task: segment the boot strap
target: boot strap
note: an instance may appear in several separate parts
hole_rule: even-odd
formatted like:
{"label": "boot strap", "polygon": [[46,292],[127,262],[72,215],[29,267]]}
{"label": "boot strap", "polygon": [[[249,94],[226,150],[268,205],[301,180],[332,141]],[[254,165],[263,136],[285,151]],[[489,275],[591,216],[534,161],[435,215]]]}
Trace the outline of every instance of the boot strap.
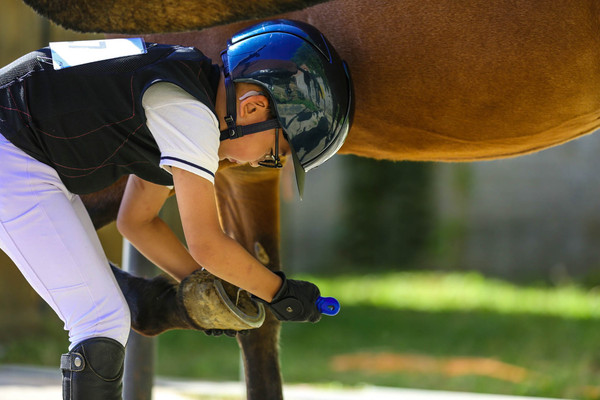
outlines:
{"label": "boot strap", "polygon": [[61,364],[60,366],[63,371],[79,372],[84,370],[85,366],[85,359],[80,353],[75,352],[71,353],[61,354]]}

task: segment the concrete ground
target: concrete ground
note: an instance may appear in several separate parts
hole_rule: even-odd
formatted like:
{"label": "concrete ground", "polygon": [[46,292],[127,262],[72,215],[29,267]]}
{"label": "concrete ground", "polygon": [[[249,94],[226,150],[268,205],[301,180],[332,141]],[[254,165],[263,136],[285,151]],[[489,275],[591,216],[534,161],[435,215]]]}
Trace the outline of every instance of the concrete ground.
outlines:
{"label": "concrete ground", "polygon": [[[322,388],[305,385],[285,385],[284,390],[285,400],[437,400],[550,400],[550,399],[496,395],[489,395],[452,392],[430,391],[373,387],[366,387],[355,389]],[[59,369],[12,365],[0,365],[0,400],[61,400],[61,381]],[[157,378],[153,392],[153,400],[238,400],[245,399],[244,392],[244,386],[238,382],[213,382],[184,380],[165,378]]]}

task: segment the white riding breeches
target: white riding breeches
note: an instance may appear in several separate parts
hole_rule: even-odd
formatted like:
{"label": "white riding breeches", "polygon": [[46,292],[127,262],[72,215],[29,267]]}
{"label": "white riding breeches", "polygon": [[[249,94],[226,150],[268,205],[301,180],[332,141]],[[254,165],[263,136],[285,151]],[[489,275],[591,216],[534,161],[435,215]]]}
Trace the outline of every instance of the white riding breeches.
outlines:
{"label": "white riding breeches", "polygon": [[94,337],[107,337],[116,340],[125,346],[130,331],[130,316],[127,304],[110,269],[109,265],[94,228],[80,198],[67,190],[53,168],[34,159],[17,148],[0,134],[0,247],[13,261],[30,284],[64,322],[71,344],[70,348],[84,340]]}

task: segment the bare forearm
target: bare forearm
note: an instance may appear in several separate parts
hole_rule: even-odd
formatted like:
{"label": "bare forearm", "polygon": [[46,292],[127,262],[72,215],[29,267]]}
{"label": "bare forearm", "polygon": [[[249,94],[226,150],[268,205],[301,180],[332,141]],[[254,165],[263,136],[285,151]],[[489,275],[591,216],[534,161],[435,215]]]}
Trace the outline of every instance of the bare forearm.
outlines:
{"label": "bare forearm", "polygon": [[281,279],[254,258],[240,245],[224,233],[219,222],[214,190],[212,183],[187,171],[172,167],[173,174],[178,204],[186,240],[192,255],[196,261],[210,272],[224,280],[246,290],[264,300],[270,302],[281,286]]}
{"label": "bare forearm", "polygon": [[143,255],[160,268],[177,280],[180,281],[194,271],[200,268],[198,264],[166,223],[161,219],[157,217],[142,226],[132,229],[121,228],[121,232]]}
{"label": "bare forearm", "polygon": [[212,274],[247,291],[264,300],[270,302],[281,286],[281,279],[253,257],[240,245],[235,241],[224,234],[222,234],[212,240],[208,240],[204,245],[190,248],[191,253],[198,262]]}
{"label": "bare forearm", "polygon": [[122,234],[148,259],[179,281],[202,266],[214,275],[267,301],[271,300],[281,285],[281,279],[261,264],[236,242],[224,234],[211,236],[203,245],[192,250],[195,257],[186,249],[169,227],[163,220],[157,217],[143,226],[139,226],[128,231],[124,230]]}

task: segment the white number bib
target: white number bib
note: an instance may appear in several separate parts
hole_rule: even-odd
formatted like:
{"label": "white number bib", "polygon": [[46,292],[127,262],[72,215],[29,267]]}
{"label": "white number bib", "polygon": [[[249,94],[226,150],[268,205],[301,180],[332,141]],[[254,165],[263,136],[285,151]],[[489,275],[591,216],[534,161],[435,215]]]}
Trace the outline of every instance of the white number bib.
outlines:
{"label": "white number bib", "polygon": [[141,38],[133,38],[129,39],[116,39],[94,40],[63,42],[51,42],[50,47],[52,55],[54,69],[57,70],[73,66],[109,59],[127,56],[143,54],[147,52],[144,40]]}

